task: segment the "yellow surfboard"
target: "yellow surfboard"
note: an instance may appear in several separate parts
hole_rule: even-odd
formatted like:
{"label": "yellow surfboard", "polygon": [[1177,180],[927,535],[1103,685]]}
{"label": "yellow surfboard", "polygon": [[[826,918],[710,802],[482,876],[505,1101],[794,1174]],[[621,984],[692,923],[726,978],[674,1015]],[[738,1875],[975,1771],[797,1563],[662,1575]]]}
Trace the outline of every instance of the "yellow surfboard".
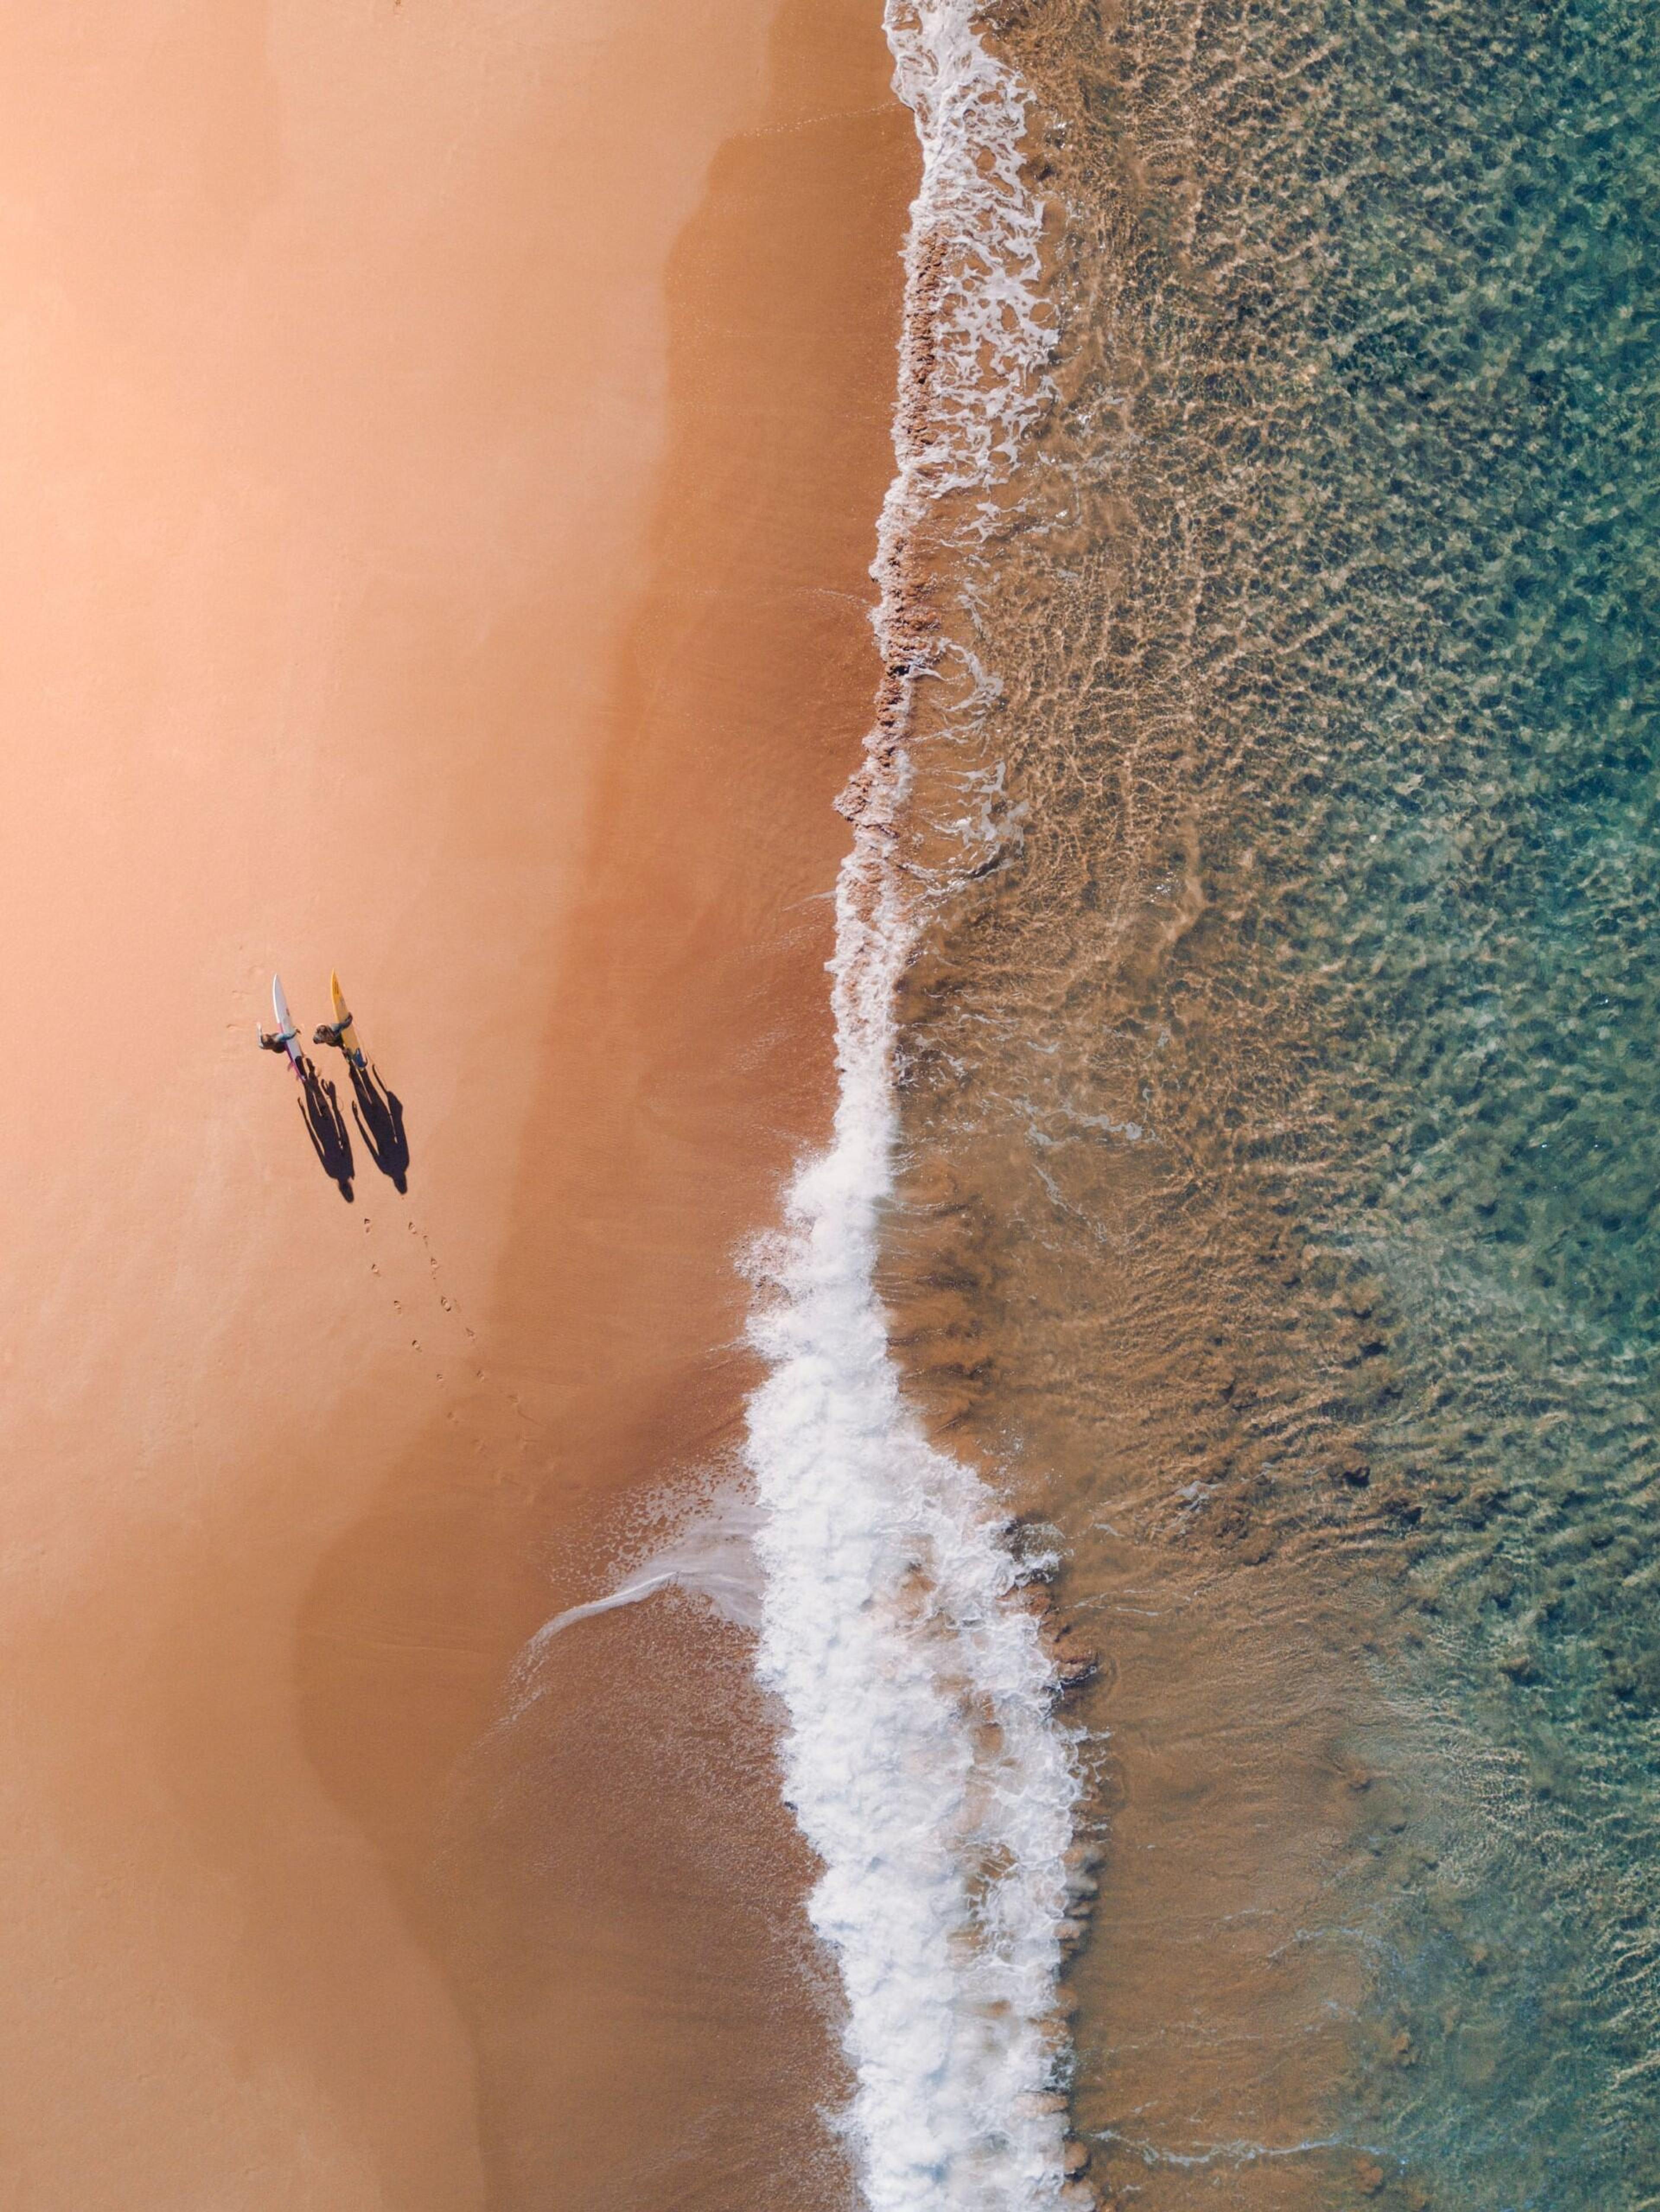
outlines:
{"label": "yellow surfboard", "polygon": [[361,1068],[367,1068],[366,1058],[358,1041],[337,971],[331,972],[331,987],[334,1024],[341,1030],[341,1043],[349,1058]]}

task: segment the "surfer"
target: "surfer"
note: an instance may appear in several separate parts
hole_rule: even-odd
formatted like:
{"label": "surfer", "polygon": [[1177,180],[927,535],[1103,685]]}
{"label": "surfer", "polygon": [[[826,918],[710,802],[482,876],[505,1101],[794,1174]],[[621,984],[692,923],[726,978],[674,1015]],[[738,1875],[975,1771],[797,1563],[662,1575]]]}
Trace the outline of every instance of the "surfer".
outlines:
{"label": "surfer", "polygon": [[301,1064],[302,1057],[298,1042],[298,1036],[279,977],[274,976],[272,985],[273,1010],[277,1026],[275,1033],[268,1033],[261,1025],[257,1031],[261,1049],[286,1053],[295,1076],[303,1079]]}
{"label": "surfer", "polygon": [[332,1046],[342,1051],[350,1066],[356,1070],[366,1070],[368,1065],[365,1054],[355,1031],[352,1015],[348,1009],[338,977],[336,972],[330,979],[334,1020],[319,1025],[313,1032],[314,1044]]}

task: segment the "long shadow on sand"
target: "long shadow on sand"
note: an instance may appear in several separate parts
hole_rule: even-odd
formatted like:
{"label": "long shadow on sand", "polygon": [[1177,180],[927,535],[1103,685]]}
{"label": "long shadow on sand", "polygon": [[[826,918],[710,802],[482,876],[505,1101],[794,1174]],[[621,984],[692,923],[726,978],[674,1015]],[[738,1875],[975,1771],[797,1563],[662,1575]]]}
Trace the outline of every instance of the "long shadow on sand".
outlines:
{"label": "long shadow on sand", "polygon": [[337,1098],[335,1084],[321,1076],[308,1057],[302,1061],[301,1074],[303,1091],[300,1104],[307,1131],[321,1165],[348,1203],[352,1200],[355,1165],[350,1135]]}
{"label": "long shadow on sand", "polygon": [[381,1083],[377,1069],[365,1070],[349,1061],[348,1069],[354,1093],[353,1115],[372,1160],[382,1174],[391,1179],[399,1194],[406,1192],[410,1153],[401,1100]]}

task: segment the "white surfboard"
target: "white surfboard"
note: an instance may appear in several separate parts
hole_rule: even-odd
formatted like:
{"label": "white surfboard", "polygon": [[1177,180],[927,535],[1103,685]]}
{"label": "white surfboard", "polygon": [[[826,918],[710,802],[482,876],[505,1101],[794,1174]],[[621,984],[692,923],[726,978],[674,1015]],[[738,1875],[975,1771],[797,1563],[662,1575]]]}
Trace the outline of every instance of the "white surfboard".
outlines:
{"label": "white surfboard", "polygon": [[297,1078],[301,1073],[301,1059],[297,1034],[279,976],[273,975],[272,1000],[278,1035],[285,1047]]}

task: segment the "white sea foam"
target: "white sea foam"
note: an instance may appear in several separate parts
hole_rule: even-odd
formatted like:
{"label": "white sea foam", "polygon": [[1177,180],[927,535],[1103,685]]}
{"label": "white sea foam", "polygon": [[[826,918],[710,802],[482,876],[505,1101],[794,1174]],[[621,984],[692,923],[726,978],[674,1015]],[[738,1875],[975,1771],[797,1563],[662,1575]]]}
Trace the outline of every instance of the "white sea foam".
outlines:
{"label": "white sea foam", "polygon": [[744,1480],[708,1476],[708,1486],[686,1498],[684,1478],[676,1484],[672,1496],[660,1492],[640,1500],[637,1509],[651,1532],[629,1548],[634,1559],[620,1581],[605,1595],[567,1607],[544,1623],[520,1651],[514,1668],[505,1709],[491,1734],[513,1728],[545,1692],[547,1650],[555,1638],[584,1620],[631,1606],[672,1589],[703,1601],[721,1618],[745,1631],[757,1631],[761,1622],[762,1569],[753,1540],[761,1515]]}
{"label": "white sea foam", "polygon": [[[1076,1783],[1067,1739],[1053,1715],[1053,1671],[986,1485],[971,1468],[931,1445],[903,1398],[873,1283],[880,1213],[894,1187],[893,991],[918,921],[885,826],[904,788],[905,755],[891,723],[872,740],[854,849],[838,878],[833,983],[840,1087],[832,1144],[795,1177],[781,1232],[756,1255],[758,1295],[751,1331],[770,1370],[750,1405],[746,1452],[762,1517],[755,1541],[764,1571],[757,1666],[786,1708],[786,1793],[824,1869],[810,1901],[813,1924],[836,1952],[847,1996],[845,2044],[857,2081],[848,2126],[871,2212],[1004,2212],[1054,2203],[1062,2189],[1062,2122],[1044,2103],[1064,2057],[1054,2010]],[[937,501],[994,484],[1043,402],[1047,336],[1037,286],[1038,211],[1020,177],[1025,99],[1018,78],[978,38],[965,0],[892,3],[886,16],[898,91],[916,114],[925,173],[912,217],[894,478],[880,522],[879,633],[890,665],[906,658],[901,575],[907,538]]]}
{"label": "white sea foam", "polygon": [[617,1587],[605,1595],[569,1607],[549,1620],[526,1647],[520,1667],[533,1666],[548,1643],[576,1622],[634,1604],[672,1586],[706,1601],[721,1617],[745,1630],[760,1627],[761,1573],[753,1543],[760,1515],[745,1489],[730,1483],[719,1485],[696,1504],[675,1512],[671,1532],[656,1541]]}

